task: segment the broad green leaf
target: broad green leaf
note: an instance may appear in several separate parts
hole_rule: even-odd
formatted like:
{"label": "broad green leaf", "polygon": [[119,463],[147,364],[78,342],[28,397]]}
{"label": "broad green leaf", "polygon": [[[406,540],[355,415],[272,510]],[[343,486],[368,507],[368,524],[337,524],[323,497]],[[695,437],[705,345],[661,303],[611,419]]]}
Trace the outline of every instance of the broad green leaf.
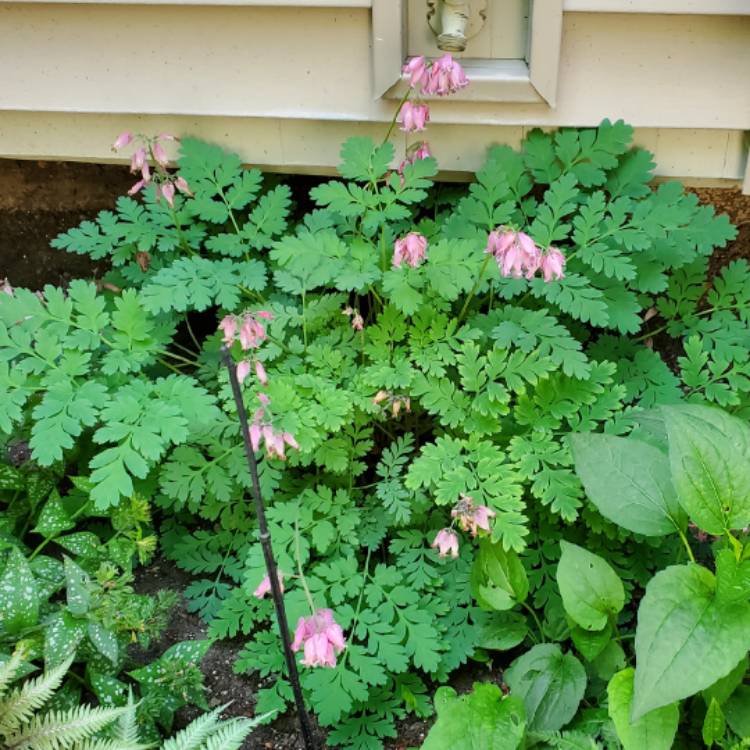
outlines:
{"label": "broad green leaf", "polygon": [[685,519],[670,479],[670,466],[668,457],[656,447],[639,440],[598,433],[581,433],[571,435],[570,442],[577,472],[591,501],[606,518],[631,531],[649,536],[664,536],[684,527]]}
{"label": "broad green leaf", "polygon": [[472,572],[472,592],[478,602],[484,609],[504,611],[525,600],[530,588],[522,562],[514,551],[506,551],[500,543],[494,543],[488,539],[481,539],[479,553],[475,560]]}
{"label": "broad green leaf", "polygon": [[12,546],[7,557],[4,571],[0,577],[0,625],[9,633],[13,634],[36,624],[38,620],[40,603],[38,589],[36,582],[25,556],[17,547]]}
{"label": "broad green leaf", "polygon": [[726,721],[720,705],[716,699],[712,699],[708,707],[704,720],[702,728],[702,737],[704,742],[707,747],[711,747],[716,743],[722,739],[726,730]]}
{"label": "broad green leaf", "polygon": [[718,552],[716,556],[717,600],[728,603],[750,600],[750,560],[737,561],[733,552],[727,548]]}
{"label": "broad green leaf", "polygon": [[750,737],[750,685],[740,685],[729,698],[723,706],[723,712],[727,722],[732,730],[738,735],[743,738]]}
{"label": "broad green leaf", "polygon": [[439,687],[434,698],[437,719],[422,746],[422,750],[482,750],[489,748],[496,750],[515,750],[521,746],[526,724],[524,705],[520,699],[512,695],[504,697],[499,687],[491,683],[475,683],[471,693],[459,697],[452,687]]}
{"label": "broad green leaf", "polygon": [[721,535],[727,530],[740,528],[750,525],[750,425],[715,408],[693,405],[663,407],[669,442],[669,452],[673,481],[680,503],[693,521],[703,530],[710,534]]}
{"label": "broad green leaf", "polygon": [[619,738],[624,750],[668,750],[672,747],[679,723],[679,708],[677,703],[670,704],[649,712],[634,722],[630,720],[633,695],[634,669],[628,668],[616,673],[609,682],[607,689],[609,714],[613,721]]}
{"label": "broad green leaf", "polygon": [[594,674],[607,683],[615,673],[627,666],[628,659],[619,641],[614,640],[610,640],[602,651],[591,663]]}
{"label": "broad green leaf", "polygon": [[612,624],[608,621],[605,627],[599,630],[587,630],[575,624],[571,617],[570,624],[570,636],[576,648],[586,661],[592,661],[600,655],[610,641],[612,636]]}
{"label": "broad green leaf", "polygon": [[705,689],[730,672],[750,648],[750,605],[747,601],[726,603],[718,600],[716,579],[710,571],[696,563],[683,566],[671,566],[657,573],[649,583],[639,608],[635,644],[636,659],[635,688],[632,719],[636,720],[653,709],[667,705]]}
{"label": "broad green leaf", "polygon": [[600,631],[624,606],[625,596],[623,585],[616,573],[605,560],[583,548],[564,541],[560,542],[562,552],[557,570],[557,580],[564,607],[569,616],[580,626],[587,630]]}
{"label": "broad green leaf", "polygon": [[523,699],[526,709],[529,730],[557,731],[573,718],[583,697],[587,681],[584,667],[577,658],[570,653],[564,654],[558,644],[539,644],[515,660],[504,675],[512,693]]}
{"label": "broad green leaf", "polygon": [[523,641],[528,631],[525,619],[521,614],[510,612],[497,612],[487,616],[480,627],[477,644],[481,648],[492,650],[508,650],[515,647]]}
{"label": "broad green leaf", "polygon": [[750,664],[750,661],[746,655],[738,663],[735,668],[724,677],[716,681],[714,684],[702,691],[702,694],[707,704],[714,698],[721,704],[725,703],[738,686],[741,684]]}

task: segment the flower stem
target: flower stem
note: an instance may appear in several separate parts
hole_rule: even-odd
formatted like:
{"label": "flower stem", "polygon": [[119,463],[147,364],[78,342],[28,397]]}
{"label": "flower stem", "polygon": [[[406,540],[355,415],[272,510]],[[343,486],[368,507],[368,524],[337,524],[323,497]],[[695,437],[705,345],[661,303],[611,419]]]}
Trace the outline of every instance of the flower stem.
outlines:
{"label": "flower stem", "polygon": [[458,317],[458,323],[461,323],[468,309],[468,307],[476,292],[480,284],[489,262],[492,256],[487,254],[481,268],[476,280],[468,296],[467,297]]}
{"label": "flower stem", "polygon": [[388,141],[392,133],[397,121],[398,116],[403,106],[408,99],[411,92],[411,88],[407,88],[406,92],[400,101],[395,112],[385,136],[383,143],[384,144]]}
{"label": "flower stem", "polygon": [[300,538],[298,516],[295,520],[295,556],[299,577],[301,581],[305,595],[310,607],[312,615],[316,611],[313,599],[305,578],[302,568]]}

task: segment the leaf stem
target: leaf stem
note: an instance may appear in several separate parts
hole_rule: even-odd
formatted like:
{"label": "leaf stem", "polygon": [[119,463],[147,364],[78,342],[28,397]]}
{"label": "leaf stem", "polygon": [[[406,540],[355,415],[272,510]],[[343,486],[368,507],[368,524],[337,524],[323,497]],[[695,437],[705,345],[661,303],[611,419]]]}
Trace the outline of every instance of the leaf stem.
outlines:
{"label": "leaf stem", "polygon": [[678,533],[680,537],[687,552],[689,558],[691,562],[696,563],[695,557],[685,534],[682,530],[678,528]]}
{"label": "leaf stem", "polygon": [[539,642],[544,642],[544,633],[542,625],[537,615],[533,609],[525,602],[520,602],[521,606],[531,615],[534,621],[539,632]]}

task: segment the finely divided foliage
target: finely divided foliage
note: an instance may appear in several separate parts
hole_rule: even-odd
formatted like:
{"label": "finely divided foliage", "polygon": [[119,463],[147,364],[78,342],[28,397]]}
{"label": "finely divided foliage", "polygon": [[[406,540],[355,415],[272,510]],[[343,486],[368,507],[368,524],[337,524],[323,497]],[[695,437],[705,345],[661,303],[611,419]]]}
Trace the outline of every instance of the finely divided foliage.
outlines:
{"label": "finely divided foliage", "polygon": [[[196,577],[185,593],[214,638],[243,637],[236,668],[263,676],[257,711],[283,711],[292,699],[267,592],[268,586],[231,393],[217,353],[223,340],[238,358],[288,615],[297,635],[305,696],[334,747],[379,749],[406,714],[430,715],[428,688],[471,659],[501,665],[512,697],[481,685],[471,697],[437,693],[438,720],[425,748],[484,746],[455,744],[478,720],[512,749],[534,741],[552,747],[637,747],[643,736],[666,748],[676,732],[677,700],[706,715],[704,734],[728,747],[742,736],[739,683],[707,701],[695,695],[725,677],[748,651],[748,430],[740,420],[750,405],[747,323],[750,271],[743,260],[728,265],[709,285],[707,257],[736,233],[729,223],[672,182],[651,190],[651,156],[631,146],[632,128],[606,121],[596,129],[530,133],[521,151],[495,146],[468,190],[432,186],[438,166],[423,143],[393,171],[394,146],[358,137],[344,143],[340,179],[320,183],[304,213],[287,187],[242,167],[238,157],[196,140],[182,140],[177,173],[190,190],[165,193],[153,185],[55,240],[55,246],[112,263],[104,283],[0,294],[0,430],[27,438],[36,466],[68,465],[86,476],[86,499],[98,513],[113,513],[136,497],[150,497],[160,510],[164,554]],[[41,574],[16,549],[6,555],[0,586],[7,627],[18,632],[35,621]],[[446,61],[408,72],[426,90],[464,85]],[[68,617],[87,618],[87,578],[66,562]],[[147,700],[175,652],[131,674]],[[681,352],[673,368],[650,346],[657,333],[671,337]],[[103,654],[116,647],[95,627],[84,635]],[[400,118],[405,131],[420,129],[422,110]],[[706,533],[718,536],[716,565],[704,541],[694,554]],[[37,524],[65,523],[52,506]],[[127,686],[112,676],[107,689],[120,697]],[[209,644],[195,644],[185,663],[194,663]],[[706,403],[727,407],[737,416],[721,415]],[[153,696],[175,711],[164,691]]]}

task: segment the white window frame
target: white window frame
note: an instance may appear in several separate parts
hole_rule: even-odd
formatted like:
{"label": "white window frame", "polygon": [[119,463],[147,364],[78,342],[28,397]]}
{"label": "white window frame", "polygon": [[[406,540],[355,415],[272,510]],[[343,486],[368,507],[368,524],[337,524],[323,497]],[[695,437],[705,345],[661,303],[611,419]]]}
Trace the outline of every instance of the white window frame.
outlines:
{"label": "white window frame", "polygon": [[[505,102],[545,103],[554,108],[556,101],[564,0],[531,0],[529,42],[526,60],[466,60],[461,62],[473,84],[452,96],[451,100]],[[375,98],[401,98],[406,86],[401,70],[406,57],[406,0],[372,0],[372,46]]]}

